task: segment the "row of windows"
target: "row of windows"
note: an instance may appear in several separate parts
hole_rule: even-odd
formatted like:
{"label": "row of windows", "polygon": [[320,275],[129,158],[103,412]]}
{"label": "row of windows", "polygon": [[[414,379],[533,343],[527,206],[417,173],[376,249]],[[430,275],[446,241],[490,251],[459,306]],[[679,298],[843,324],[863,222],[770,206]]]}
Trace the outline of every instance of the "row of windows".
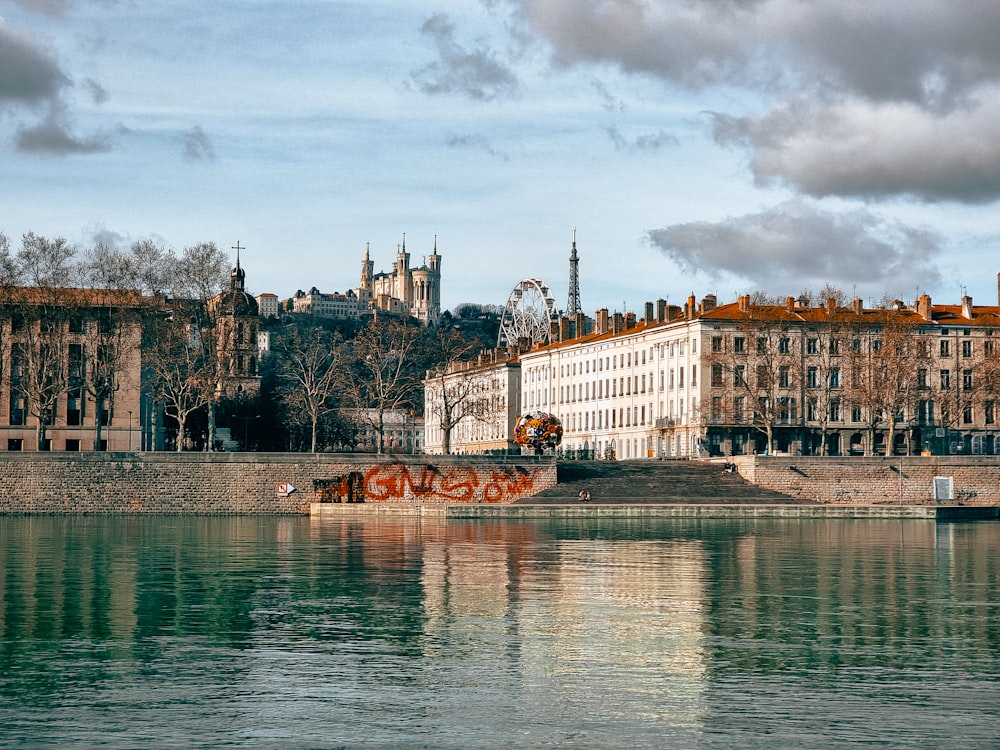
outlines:
{"label": "row of windows", "polygon": [[[868,350],[876,352],[881,350],[882,340],[878,338],[863,339],[854,338],[850,340],[850,349],[855,352],[864,350],[866,341]],[[820,338],[811,337],[805,340],[806,355],[819,355],[822,350]],[[790,354],[794,347],[791,337],[777,337],[777,353],[782,354]],[[745,336],[732,336],[732,352],[739,354],[749,352]],[[974,354],[974,342],[970,339],[965,339],[960,342],[960,353],[962,358],[972,358]],[[829,354],[838,356],[841,352],[842,340],[837,338],[829,338],[825,346]],[[923,339],[917,339],[917,355],[925,359],[930,356],[930,341]],[[771,337],[756,337],[756,349],[758,353],[764,353],[771,350]],[[938,347],[939,357],[951,357],[951,339],[940,339]],[[714,353],[724,352],[724,336],[716,335],[711,338],[711,348]],[[993,341],[986,340],[982,342],[982,354],[987,357],[992,356],[995,350]]]}

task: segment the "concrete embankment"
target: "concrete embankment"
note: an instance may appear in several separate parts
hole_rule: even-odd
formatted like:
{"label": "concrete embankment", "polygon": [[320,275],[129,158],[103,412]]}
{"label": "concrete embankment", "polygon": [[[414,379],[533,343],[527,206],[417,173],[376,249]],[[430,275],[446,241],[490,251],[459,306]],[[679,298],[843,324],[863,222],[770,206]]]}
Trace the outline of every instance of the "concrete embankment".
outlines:
{"label": "concrete embankment", "polygon": [[377,456],[370,454],[162,453],[0,453],[0,513],[85,513],[308,514],[313,503],[404,505],[414,504],[509,503],[556,485],[555,463],[552,458],[530,456],[503,458],[422,456]]}

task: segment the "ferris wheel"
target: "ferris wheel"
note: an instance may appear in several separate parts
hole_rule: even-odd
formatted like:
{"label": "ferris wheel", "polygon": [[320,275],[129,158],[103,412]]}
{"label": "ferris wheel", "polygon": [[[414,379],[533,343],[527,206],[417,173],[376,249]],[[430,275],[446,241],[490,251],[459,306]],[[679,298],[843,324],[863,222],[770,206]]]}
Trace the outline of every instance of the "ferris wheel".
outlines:
{"label": "ferris wheel", "polygon": [[542,280],[529,278],[521,280],[511,291],[502,314],[498,339],[498,346],[503,347],[514,344],[523,339],[533,342],[549,343],[550,322],[559,318],[559,311],[548,287]]}

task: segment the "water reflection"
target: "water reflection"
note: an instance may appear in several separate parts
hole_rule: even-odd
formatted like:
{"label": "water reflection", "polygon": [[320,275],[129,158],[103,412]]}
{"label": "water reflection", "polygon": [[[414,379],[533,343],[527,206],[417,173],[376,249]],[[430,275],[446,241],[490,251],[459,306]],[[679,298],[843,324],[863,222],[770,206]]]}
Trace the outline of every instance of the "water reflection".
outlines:
{"label": "water reflection", "polygon": [[24,744],[209,745],[320,747],[534,747],[553,744],[594,747],[802,747],[821,735],[825,747],[876,741],[884,746],[996,746],[1000,733],[992,721],[1000,658],[1000,523],[941,525],[919,521],[639,520],[578,519],[528,523],[443,522],[407,519],[13,517],[0,521],[0,713]]}

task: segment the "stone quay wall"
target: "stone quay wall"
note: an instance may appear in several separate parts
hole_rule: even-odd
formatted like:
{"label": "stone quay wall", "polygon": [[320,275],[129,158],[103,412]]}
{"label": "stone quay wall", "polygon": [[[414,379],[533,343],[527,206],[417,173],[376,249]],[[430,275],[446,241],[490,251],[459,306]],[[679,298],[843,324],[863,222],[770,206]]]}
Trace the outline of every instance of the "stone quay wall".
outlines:
{"label": "stone quay wall", "polygon": [[[828,457],[773,456],[746,456],[732,459],[747,480],[759,486],[797,498],[824,503],[862,505],[883,504],[917,504],[1000,505],[1000,456]],[[935,478],[951,478],[952,498],[935,500]]]}
{"label": "stone quay wall", "polygon": [[308,514],[312,503],[454,504],[459,503],[511,503],[556,485],[556,465],[551,457],[376,456],[369,454],[169,453],[114,452],[102,453],[0,453],[0,514],[33,513],[85,513]]}

